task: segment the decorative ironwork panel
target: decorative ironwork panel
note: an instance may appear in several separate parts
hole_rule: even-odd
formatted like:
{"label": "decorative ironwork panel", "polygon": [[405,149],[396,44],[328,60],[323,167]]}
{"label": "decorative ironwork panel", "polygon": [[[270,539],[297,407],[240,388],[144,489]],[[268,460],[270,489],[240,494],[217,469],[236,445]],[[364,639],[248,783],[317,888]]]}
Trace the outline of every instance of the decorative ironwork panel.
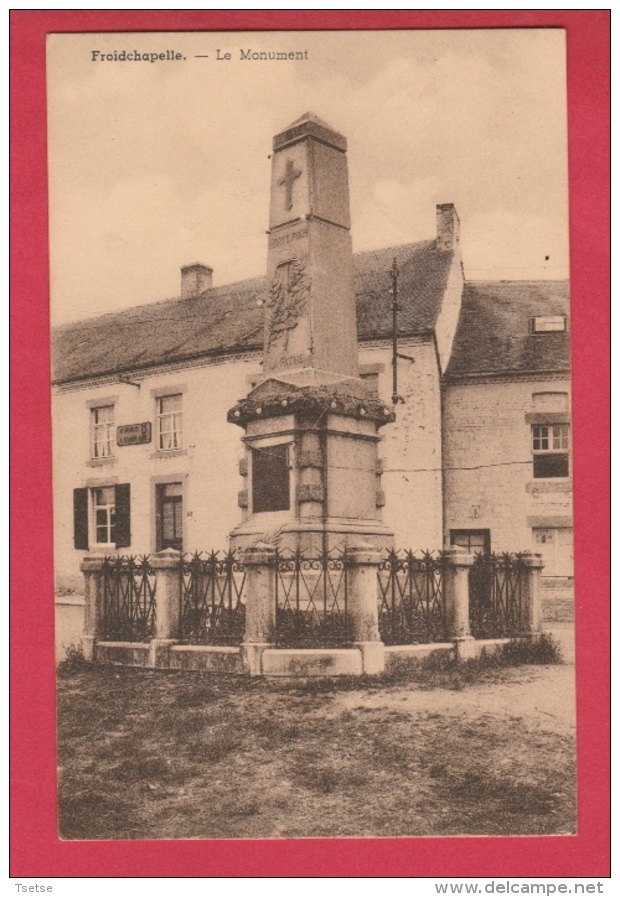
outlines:
{"label": "decorative ironwork panel", "polygon": [[525,593],[525,578],[527,571],[520,554],[510,554],[480,553],[475,555],[474,563],[470,571],[469,588],[470,622],[472,635],[476,638],[514,637],[522,634]]}
{"label": "decorative ironwork panel", "polygon": [[245,574],[244,568],[233,552],[224,553],[212,552],[207,556],[197,553],[188,558],[183,556],[180,569],[181,590],[180,636],[182,640],[193,644],[238,645],[243,641],[245,625],[245,600],[244,596]]}
{"label": "decorative ironwork panel", "polygon": [[443,558],[427,552],[418,557],[412,551],[402,552],[390,551],[379,566],[378,575],[379,627],[382,640],[386,645],[409,644],[422,644],[445,641],[447,637],[444,585],[444,574],[445,564]]}
{"label": "decorative ironwork panel", "polygon": [[103,568],[103,637],[109,640],[132,641],[148,641],[153,637],[155,618],[156,584],[155,572],[150,564],[148,556],[105,557]]}
{"label": "decorative ironwork panel", "polygon": [[348,612],[348,573],[345,552],[324,553],[306,557],[303,552],[278,552],[275,559],[276,571],[276,644],[281,647],[332,647],[351,643],[353,639]]}

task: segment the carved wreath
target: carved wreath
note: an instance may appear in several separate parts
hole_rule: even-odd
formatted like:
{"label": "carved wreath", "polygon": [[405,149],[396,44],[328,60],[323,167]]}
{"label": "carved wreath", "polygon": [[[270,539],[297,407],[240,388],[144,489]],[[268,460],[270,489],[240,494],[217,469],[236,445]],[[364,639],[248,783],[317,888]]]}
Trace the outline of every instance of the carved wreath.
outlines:
{"label": "carved wreath", "polygon": [[269,313],[268,348],[283,334],[296,326],[299,318],[305,310],[310,289],[310,276],[307,270],[307,257],[301,257],[277,266],[269,291],[268,307]]}

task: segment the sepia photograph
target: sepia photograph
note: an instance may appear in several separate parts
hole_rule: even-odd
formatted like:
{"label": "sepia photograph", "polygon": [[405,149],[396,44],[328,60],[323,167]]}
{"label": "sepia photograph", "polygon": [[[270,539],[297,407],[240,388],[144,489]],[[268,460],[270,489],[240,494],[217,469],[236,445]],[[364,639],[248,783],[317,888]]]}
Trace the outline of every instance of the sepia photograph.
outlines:
{"label": "sepia photograph", "polygon": [[577,835],[575,665],[566,36],[562,28],[475,30],[60,33],[47,35],[47,82],[58,804],[58,834],[62,841],[557,836]]}

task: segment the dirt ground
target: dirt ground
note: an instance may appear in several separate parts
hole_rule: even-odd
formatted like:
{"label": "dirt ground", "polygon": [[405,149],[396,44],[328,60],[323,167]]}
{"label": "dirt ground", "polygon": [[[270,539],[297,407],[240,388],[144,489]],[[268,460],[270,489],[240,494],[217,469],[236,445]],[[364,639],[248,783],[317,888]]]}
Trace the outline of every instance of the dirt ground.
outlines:
{"label": "dirt ground", "polygon": [[[484,672],[468,683],[450,676],[424,681],[360,682],[356,680],[271,680],[98,667],[67,673],[59,678],[59,827],[62,838],[73,839],[376,837],[401,836],[567,834],[575,831],[574,734],[574,665],[570,662],[559,665],[514,667]],[[569,631],[559,637],[569,642]]]}
{"label": "dirt ground", "polygon": [[357,706],[405,711],[414,718],[432,710],[456,719],[472,716],[482,718],[491,713],[496,720],[519,720],[530,730],[538,729],[563,735],[574,736],[576,723],[575,662],[574,629],[572,624],[558,624],[548,629],[561,646],[564,664],[544,667],[527,666],[504,672],[501,681],[482,681],[461,691],[445,689],[422,690],[418,689],[405,691],[401,689],[339,695],[337,699],[345,710]]}
{"label": "dirt ground", "polygon": [[404,692],[400,689],[368,693],[356,692],[336,695],[334,703],[346,710],[363,708],[389,710],[411,714],[412,721],[432,711],[457,720],[473,717],[483,719],[492,714],[495,721],[520,721],[528,731],[537,730],[567,735],[573,734],[575,728],[574,715],[574,680],[569,667],[534,668],[511,670],[503,682],[481,684],[458,691],[435,689],[426,691],[417,689]]}

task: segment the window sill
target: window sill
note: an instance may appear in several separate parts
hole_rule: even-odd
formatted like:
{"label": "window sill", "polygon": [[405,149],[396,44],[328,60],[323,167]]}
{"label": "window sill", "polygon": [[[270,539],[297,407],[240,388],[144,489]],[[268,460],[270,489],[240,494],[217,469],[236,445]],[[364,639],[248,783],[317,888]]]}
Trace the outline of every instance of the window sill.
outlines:
{"label": "window sill", "polygon": [[568,493],[572,492],[573,487],[571,479],[560,478],[546,479],[540,478],[526,483],[526,491],[533,494],[542,493]]}
{"label": "window sill", "polygon": [[87,462],[87,466],[93,468],[98,468],[105,467],[116,464],[119,458],[113,456],[106,458],[92,459]]}
{"label": "window sill", "polygon": [[151,453],[150,457],[151,459],[174,458],[181,457],[187,455],[187,449],[173,449],[169,450],[164,450],[158,451]]}

